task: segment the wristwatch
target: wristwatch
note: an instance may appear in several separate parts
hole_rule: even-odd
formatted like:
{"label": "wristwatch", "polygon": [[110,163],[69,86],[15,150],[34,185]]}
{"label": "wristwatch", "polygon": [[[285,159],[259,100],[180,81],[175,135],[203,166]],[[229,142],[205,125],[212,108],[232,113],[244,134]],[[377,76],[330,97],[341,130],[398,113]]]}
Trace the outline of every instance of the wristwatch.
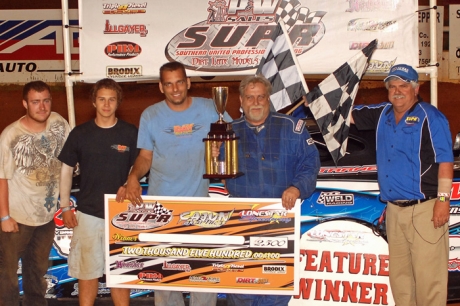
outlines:
{"label": "wristwatch", "polygon": [[72,207],[71,206],[67,206],[65,207],[61,207],[61,212],[65,212],[72,209]]}
{"label": "wristwatch", "polygon": [[446,195],[439,195],[438,198],[439,201],[442,202],[446,202],[450,201],[450,197]]}

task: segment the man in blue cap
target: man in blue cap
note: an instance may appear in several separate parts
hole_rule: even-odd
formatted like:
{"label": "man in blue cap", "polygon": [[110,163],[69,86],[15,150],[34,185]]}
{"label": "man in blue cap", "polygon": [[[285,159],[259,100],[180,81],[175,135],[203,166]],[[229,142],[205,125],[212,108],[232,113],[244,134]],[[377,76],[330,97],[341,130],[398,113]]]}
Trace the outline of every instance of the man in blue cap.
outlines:
{"label": "man in blue cap", "polygon": [[418,94],[419,88],[417,71],[407,65],[402,64],[393,66],[384,81],[387,89],[389,102],[373,105],[357,105],[352,112],[352,121],[360,130],[376,129],[378,178],[381,200],[387,203],[386,221],[390,260],[390,283],[396,305],[439,306],[446,305],[447,295],[449,238],[448,229],[450,198],[453,174],[453,164],[452,141],[448,123],[444,115],[433,106],[420,100]]}

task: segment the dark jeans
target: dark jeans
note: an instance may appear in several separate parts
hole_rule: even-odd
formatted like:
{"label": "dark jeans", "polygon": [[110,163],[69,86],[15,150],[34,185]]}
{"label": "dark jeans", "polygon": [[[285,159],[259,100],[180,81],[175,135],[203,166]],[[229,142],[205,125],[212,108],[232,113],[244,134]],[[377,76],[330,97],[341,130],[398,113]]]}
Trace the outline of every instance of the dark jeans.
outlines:
{"label": "dark jeans", "polygon": [[22,281],[24,294],[23,298],[22,305],[33,306],[39,306],[48,305],[45,296],[47,285],[44,276],[48,268],[48,260],[53,241],[55,230],[54,219],[52,221],[41,226],[29,226],[18,223],[19,232],[13,233],[7,233],[0,231],[0,306],[19,306],[19,299],[18,276],[17,274],[19,258],[22,262]]}
{"label": "dark jeans", "polygon": [[227,294],[227,305],[230,306],[287,306],[292,296],[280,295],[264,295],[242,294]]}

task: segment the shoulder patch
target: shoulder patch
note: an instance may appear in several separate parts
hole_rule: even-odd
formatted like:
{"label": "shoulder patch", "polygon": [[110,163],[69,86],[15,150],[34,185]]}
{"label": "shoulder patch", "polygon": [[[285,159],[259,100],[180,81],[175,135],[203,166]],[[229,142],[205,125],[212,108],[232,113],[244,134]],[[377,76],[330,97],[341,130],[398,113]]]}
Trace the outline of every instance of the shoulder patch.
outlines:
{"label": "shoulder patch", "polygon": [[299,119],[296,124],[294,131],[294,132],[299,133],[301,133],[302,132],[304,128],[306,123],[305,124],[305,120],[301,119]]}

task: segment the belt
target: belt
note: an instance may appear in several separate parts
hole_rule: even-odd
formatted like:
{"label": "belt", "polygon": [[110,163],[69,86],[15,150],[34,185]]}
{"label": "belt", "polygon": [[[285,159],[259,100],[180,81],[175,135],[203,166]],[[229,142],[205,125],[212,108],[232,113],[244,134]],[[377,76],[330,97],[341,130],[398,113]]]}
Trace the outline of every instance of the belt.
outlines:
{"label": "belt", "polygon": [[402,200],[388,201],[391,203],[400,207],[407,207],[422,203],[429,200],[436,198],[437,197],[426,197],[428,198],[413,200]]}

